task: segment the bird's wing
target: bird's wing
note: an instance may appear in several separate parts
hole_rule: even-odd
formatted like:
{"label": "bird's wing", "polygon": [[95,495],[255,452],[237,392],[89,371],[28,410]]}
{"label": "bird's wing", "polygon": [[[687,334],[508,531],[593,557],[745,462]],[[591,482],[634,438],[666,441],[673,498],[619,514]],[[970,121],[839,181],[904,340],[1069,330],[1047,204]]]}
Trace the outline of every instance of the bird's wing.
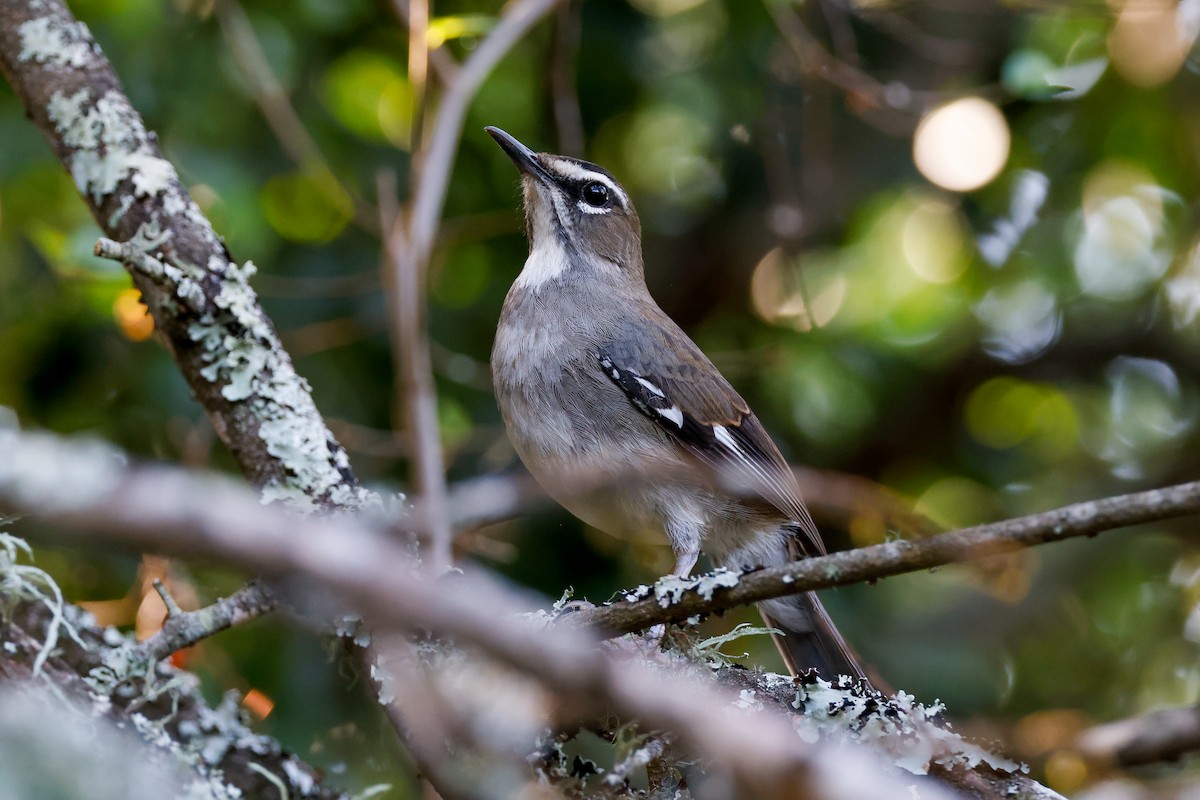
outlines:
{"label": "bird's wing", "polygon": [[710,469],[726,489],[746,495],[757,495],[795,522],[808,540],[802,548],[810,554],[824,554],[824,545],[812,519],[800,498],[794,476],[772,440],[746,403],[702,352],[663,314],[658,323],[601,344],[596,351],[596,365],[639,411]]}

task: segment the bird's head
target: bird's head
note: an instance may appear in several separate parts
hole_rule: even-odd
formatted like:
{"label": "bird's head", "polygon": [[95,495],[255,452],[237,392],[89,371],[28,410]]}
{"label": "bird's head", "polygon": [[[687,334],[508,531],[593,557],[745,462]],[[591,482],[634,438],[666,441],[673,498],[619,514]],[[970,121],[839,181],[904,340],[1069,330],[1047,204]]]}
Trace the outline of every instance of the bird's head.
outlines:
{"label": "bird's head", "polygon": [[540,253],[549,261],[562,260],[542,276],[522,276],[529,280],[561,274],[578,267],[616,271],[626,277],[642,280],[641,232],[639,219],[627,193],[607,170],[592,163],[564,156],[534,152],[506,132],[494,127],[485,129],[493,137],[521,172],[531,257]]}

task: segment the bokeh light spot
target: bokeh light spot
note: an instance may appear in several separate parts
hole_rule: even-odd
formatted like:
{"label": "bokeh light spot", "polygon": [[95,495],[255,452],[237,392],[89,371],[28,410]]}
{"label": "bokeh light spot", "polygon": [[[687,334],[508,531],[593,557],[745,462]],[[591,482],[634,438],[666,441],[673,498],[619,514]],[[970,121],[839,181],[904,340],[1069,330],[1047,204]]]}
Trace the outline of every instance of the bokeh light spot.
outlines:
{"label": "bokeh light spot", "polygon": [[1009,377],[999,377],[988,380],[975,389],[968,398],[964,412],[966,429],[977,442],[996,449],[1009,449],[1022,445],[1029,445],[1035,453],[1045,458],[1058,458],[1073,452],[1079,437],[1078,416],[1070,400],[1063,394],[1052,387],[1030,383]]}
{"label": "bokeh light spot", "polygon": [[1127,164],[1109,162],[1089,173],[1084,185],[1082,203],[1082,229],[1074,251],[1074,268],[1081,287],[1088,294],[1110,300],[1128,299],[1142,293],[1151,283],[1164,276],[1174,253],[1166,231],[1163,202],[1164,192],[1143,168]]}
{"label": "bokeh light spot", "polygon": [[1180,3],[1175,0],[1126,0],[1122,6],[1108,38],[1108,49],[1114,66],[1125,79],[1138,86],[1149,87],[1160,85],[1173,77],[1183,64],[1197,36],[1196,21],[1188,18],[1188,3]]}
{"label": "bokeh light spot", "polygon": [[1004,116],[994,104],[977,97],[967,97],[938,107],[921,119],[914,135],[913,157],[919,171],[932,183],[946,189],[962,192],[971,191],[985,185],[997,176],[1008,159],[1010,144],[1010,132]]}
{"label": "bokeh light spot", "polygon": [[774,248],[763,257],[753,271],[750,286],[752,306],[761,318],[774,324],[788,325],[802,331],[825,326],[834,318],[846,299],[847,281],[843,275],[822,269],[814,270],[809,279],[801,272],[810,261],[819,267],[822,260],[818,255],[811,259],[805,255],[789,261],[780,248]]}
{"label": "bokeh light spot", "polygon": [[272,177],[262,189],[261,200],[267,220],[280,235],[290,240],[302,242],[325,242],[339,235],[353,214],[352,202],[344,190],[330,177],[299,172]]}
{"label": "bokeh light spot", "polygon": [[909,266],[917,276],[928,283],[939,284],[951,283],[961,276],[967,265],[965,242],[955,210],[947,203],[936,201],[926,201],[915,204],[904,223],[901,235],[902,250]]}

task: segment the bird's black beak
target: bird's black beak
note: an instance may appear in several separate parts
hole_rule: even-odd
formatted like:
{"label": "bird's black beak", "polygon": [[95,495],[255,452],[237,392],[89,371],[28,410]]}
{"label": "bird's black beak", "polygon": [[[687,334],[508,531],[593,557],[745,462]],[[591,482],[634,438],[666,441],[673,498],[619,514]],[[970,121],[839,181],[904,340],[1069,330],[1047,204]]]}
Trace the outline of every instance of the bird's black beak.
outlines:
{"label": "bird's black beak", "polygon": [[544,181],[550,181],[550,176],[542,166],[536,153],[506,132],[496,127],[488,126],[484,129],[500,146],[521,172]]}

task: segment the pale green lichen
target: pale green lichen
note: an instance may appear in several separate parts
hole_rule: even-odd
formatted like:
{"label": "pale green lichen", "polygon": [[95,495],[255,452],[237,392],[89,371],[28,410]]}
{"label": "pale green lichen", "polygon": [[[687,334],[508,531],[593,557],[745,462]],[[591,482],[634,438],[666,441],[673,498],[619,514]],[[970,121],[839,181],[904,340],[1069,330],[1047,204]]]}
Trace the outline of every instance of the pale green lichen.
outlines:
{"label": "pale green lichen", "polygon": [[18,56],[19,61],[80,67],[86,66],[94,55],[91,35],[86,25],[81,22],[48,16],[30,20],[20,25],[17,30],[21,40],[21,51]]}
{"label": "pale green lichen", "polygon": [[[109,764],[160,762],[174,773],[182,790],[153,793],[149,796],[173,796],[197,800],[239,800],[242,791],[227,784],[217,764],[233,748],[265,756],[280,754],[278,742],[249,730],[236,692],[229,693],[216,710],[199,703],[194,716],[183,720],[153,719],[135,710],[165,695],[176,705],[184,694],[197,695],[199,683],[195,676],[174,669],[164,663],[149,665],[128,658],[134,650],[131,638],[109,627],[96,639],[84,638],[79,631],[95,624],[88,614],[65,602],[57,585],[45,572],[16,562],[23,553],[29,558],[30,550],[22,540],[0,532],[0,602],[6,617],[18,601],[43,603],[51,612],[33,668],[35,676],[58,648],[61,632],[67,632],[78,646],[101,657],[103,665],[92,669],[83,681],[90,689],[88,706],[70,698],[46,678],[42,683],[56,704],[42,713],[87,715],[55,727],[55,743],[59,750],[53,759],[46,753],[41,766],[62,761],[63,734],[73,731],[91,732],[93,750],[98,743],[94,738],[94,726],[115,724],[116,728],[132,728],[140,740],[154,749],[132,760],[125,745]],[[289,769],[285,761],[284,769],[294,796],[304,798],[317,790],[313,779],[296,763]],[[141,797],[141,794],[115,794],[79,792],[68,797]],[[6,716],[4,724],[0,724],[0,741],[15,731],[13,720]],[[113,708],[118,698],[128,716],[113,719]],[[179,737],[175,737],[165,726],[174,721]],[[0,759],[0,776],[6,775],[3,764],[11,759]],[[30,453],[30,447],[17,454],[19,460]],[[33,730],[27,724],[22,728],[26,736]],[[5,649],[16,653],[18,646]]]}
{"label": "pale green lichen", "polygon": [[311,396],[311,390],[306,381],[297,374],[259,308],[257,298],[248,281],[256,269],[250,261],[242,266],[216,259],[208,265],[208,273],[221,277],[221,287],[213,302],[217,310],[207,312],[189,326],[189,336],[204,348],[202,376],[211,381],[223,381],[222,396],[231,402],[249,402],[259,424],[258,436],[286,470],[286,476],[262,487],[263,502],[280,501],[296,509],[311,510],[322,500],[340,507],[356,508],[379,504],[379,498],[368,490],[347,485],[344,472],[350,466],[344,451],[334,445]]}
{"label": "pale green lichen", "polygon": [[0,612],[6,619],[10,616],[17,603],[33,601],[46,607],[52,616],[46,627],[42,644],[32,666],[33,676],[39,676],[46,661],[55,650],[61,632],[65,632],[79,643],[79,637],[74,627],[64,616],[65,605],[60,589],[49,574],[40,569],[19,563],[19,557],[23,552],[27,558],[32,559],[32,551],[24,541],[7,533],[0,532]]}
{"label": "pale green lichen", "polygon": [[79,191],[99,204],[127,178],[132,180],[135,197],[147,197],[177,186],[177,176],[171,163],[153,153],[146,130],[136,112],[122,94],[112,90],[93,102],[91,92],[84,88],[68,96],[60,91],[53,94],[48,105],[48,115],[62,141],[71,151],[66,164]]}
{"label": "pale green lichen", "polygon": [[715,668],[725,667],[735,662],[748,658],[749,654],[744,652],[739,655],[733,655],[722,652],[720,648],[730,642],[749,636],[768,636],[782,633],[779,629],[757,626],[747,623],[740,623],[728,632],[700,640],[690,646],[688,655]]}
{"label": "pale green lichen", "polygon": [[711,600],[715,592],[721,588],[730,588],[737,585],[740,579],[741,572],[721,567],[712,572],[690,578],[683,578],[673,575],[665,576],[656,581],[653,587],[653,593],[660,606],[664,608],[679,602],[690,591],[696,591],[704,600]]}
{"label": "pale green lichen", "polygon": [[[333,442],[315,406],[308,384],[296,373],[259,306],[248,279],[256,272],[253,264],[238,265],[215,254],[205,266],[164,261],[158,252],[170,227],[154,213],[131,240],[126,262],[161,284],[169,284],[173,298],[200,317],[189,326],[189,336],[204,347],[202,377],[222,384],[222,396],[230,402],[248,402],[258,423],[258,435],[285,471],[262,489],[264,502],[280,501],[304,511],[325,504],[354,509],[379,504],[377,495],[347,484],[348,458]],[[120,93],[110,91],[95,101],[87,89],[67,95],[57,91],[49,101],[48,115],[69,152],[67,163],[78,189],[98,204],[128,178],[136,198],[162,194],[162,212],[185,217],[215,247],[220,242],[194,203],[182,191],[172,164],[157,156],[139,116]],[[203,286],[215,277],[221,282],[210,304]],[[120,209],[130,208],[123,198]]]}
{"label": "pale green lichen", "polygon": [[797,691],[792,705],[805,713],[794,717],[794,726],[801,737],[807,741],[822,739],[836,743],[851,742],[868,745],[885,756],[896,768],[912,774],[925,775],[933,765],[972,769],[982,764],[1010,773],[1025,770],[1024,766],[965,739],[950,729],[939,717],[944,709],[943,704],[922,705],[911,695],[901,692],[889,697],[860,683],[839,682],[831,683],[820,678],[806,678]]}

